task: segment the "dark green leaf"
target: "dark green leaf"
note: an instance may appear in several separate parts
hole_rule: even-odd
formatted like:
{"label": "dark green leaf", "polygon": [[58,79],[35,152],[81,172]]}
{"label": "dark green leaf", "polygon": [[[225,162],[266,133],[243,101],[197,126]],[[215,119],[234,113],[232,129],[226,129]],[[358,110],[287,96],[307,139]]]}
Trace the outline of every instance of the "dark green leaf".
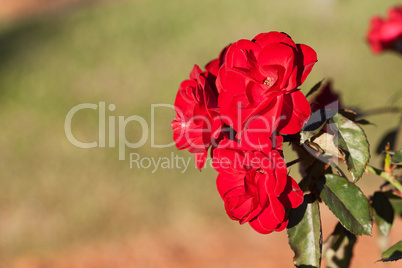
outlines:
{"label": "dark green leaf", "polygon": [[316,188],[315,181],[320,178],[323,174],[328,173],[332,173],[331,167],[327,165],[328,161],[322,160],[324,161],[318,161],[317,156],[318,158],[316,151],[305,144],[302,146],[298,146],[293,143],[292,147],[296,152],[298,156],[301,160],[299,164],[299,171],[303,179],[299,183],[300,188],[304,191],[309,191],[311,187]]}
{"label": "dark green leaf", "polygon": [[367,165],[367,170],[374,174],[378,175],[383,178],[396,189],[401,192],[402,192],[402,186],[399,181],[398,179],[386,172],[376,168],[369,165]]}
{"label": "dark green leaf", "polygon": [[387,197],[391,204],[396,215],[402,217],[402,198],[390,192],[388,192],[384,193],[386,197]]}
{"label": "dark green leaf", "polygon": [[334,144],[345,154],[345,158],[348,168],[352,175],[355,182],[362,176],[370,157],[369,150],[369,144],[366,136],[364,132],[361,127],[357,124],[338,113],[331,120],[335,123],[330,125],[335,133]]}
{"label": "dark green leaf", "polygon": [[394,245],[384,252],[382,254],[382,259],[378,261],[386,262],[391,261],[396,261],[402,258],[402,241],[400,241]]}
{"label": "dark green leaf", "polygon": [[319,133],[324,126],[326,122],[334,116],[337,112],[337,110],[328,110],[322,109],[317,111],[311,115],[308,121],[304,126],[300,134],[301,134],[301,144],[308,140],[310,141],[311,139]]}
{"label": "dark green leaf", "polygon": [[324,80],[323,78],[322,80],[315,84],[306,95],[306,98],[315,92],[320,88],[322,83]]}
{"label": "dark green leaf", "polygon": [[317,186],[321,197],[325,203],[346,229],[355,234],[358,235],[366,234],[371,236],[372,222],[370,213],[368,200],[357,186],[344,178],[333,174],[327,174],[323,177],[326,179],[317,181]]}
{"label": "dark green leaf", "polygon": [[374,211],[374,218],[376,223],[377,223],[379,230],[382,235],[388,235],[389,231],[392,226],[392,225],[394,218],[394,211],[392,206],[390,202],[383,192],[375,192],[372,198],[372,201],[371,206],[373,207]]}
{"label": "dark green leaf", "polygon": [[396,152],[395,153],[392,157],[391,160],[393,164],[395,164],[402,163],[402,150],[400,150]]}
{"label": "dark green leaf", "polygon": [[376,125],[374,124],[369,121],[365,119],[360,119],[356,121],[355,122],[362,125]]}
{"label": "dark green leaf", "polygon": [[311,130],[311,131],[302,130],[300,133],[300,143],[302,144],[306,142],[307,141],[309,141],[321,131],[325,124],[325,122],[317,122],[318,124],[321,123],[321,125],[316,126],[316,128]]}
{"label": "dark green leaf", "polygon": [[340,109],[339,111],[339,115],[340,114],[350,120],[354,122],[356,122],[357,112],[353,110],[349,109]]}
{"label": "dark green leaf", "polygon": [[392,205],[396,215],[399,215],[397,216],[402,217],[402,199],[390,199],[390,201]]}
{"label": "dark green leaf", "polygon": [[320,267],[321,258],[322,238],[321,221],[320,219],[319,206],[317,202],[312,200],[311,195],[306,195],[303,204],[297,208],[290,211],[288,229],[288,239],[291,247],[295,254],[294,259],[294,263],[296,267]]}
{"label": "dark green leaf", "polygon": [[353,255],[353,248],[356,242],[356,236],[345,229],[339,222],[336,226],[334,231],[328,238],[324,243],[323,248],[324,256],[326,259],[326,266],[333,268],[341,268],[350,266],[351,259]]}

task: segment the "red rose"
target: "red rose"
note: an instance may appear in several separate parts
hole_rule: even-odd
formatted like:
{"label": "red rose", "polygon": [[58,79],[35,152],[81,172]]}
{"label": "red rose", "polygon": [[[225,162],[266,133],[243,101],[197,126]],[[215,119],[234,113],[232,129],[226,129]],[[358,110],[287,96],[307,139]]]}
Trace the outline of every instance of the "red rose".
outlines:
{"label": "red rose", "polygon": [[303,200],[303,194],[298,185],[287,173],[286,164],[279,149],[282,143],[282,137],[278,136],[278,141],[276,147],[272,148],[265,147],[263,151],[256,150],[250,151],[241,146],[238,142],[226,139],[220,142],[219,146],[214,151],[214,167],[219,173],[216,181],[218,190],[225,203],[225,208],[228,215],[231,219],[236,220],[241,224],[248,222],[258,232],[264,234],[268,234],[274,231],[282,231],[287,225],[288,219],[285,213],[285,208],[294,208],[299,206]]}
{"label": "red rose", "polygon": [[174,136],[174,140],[178,149],[188,149],[191,153],[195,153],[196,165],[200,170],[204,164],[207,156],[208,149],[215,138],[218,138],[222,124],[219,115],[219,111],[217,103],[217,93],[215,85],[216,77],[208,72],[203,72],[196,64],[190,74],[190,79],[183,81],[180,86],[175,101],[175,110],[177,114],[172,123],[173,132]]}
{"label": "red rose", "polygon": [[310,72],[317,59],[315,51],[306,45],[295,44],[288,35],[276,31],[257,35],[253,40],[241,40],[223,49],[218,58],[207,64],[205,73],[196,65],[189,78],[181,83],[175,102],[176,116],[172,124],[176,146],[180,149],[186,149],[195,154],[198,169],[204,165],[209,147],[212,147],[211,152],[214,167],[219,173],[216,183],[220,194],[225,204],[226,211],[230,218],[238,221],[242,224],[247,222],[257,231],[264,234],[283,230],[287,225],[288,219],[284,208],[297,208],[303,201],[303,194],[298,185],[288,174],[282,151],[283,137],[276,133],[293,134],[299,132],[310,115],[310,106],[305,97],[298,89]]}
{"label": "red rose", "polygon": [[205,66],[205,68],[207,71],[215,76],[218,76],[219,69],[222,65],[224,61],[227,50],[228,49],[230,45],[227,45],[220,53],[220,54],[218,58],[211,61]]}
{"label": "red rose", "polygon": [[246,40],[241,40],[231,45],[226,52],[224,64],[220,67],[216,84],[219,94],[218,100],[221,111],[222,121],[231,126],[239,133],[248,128],[250,123],[257,119],[258,123],[254,121],[254,126],[266,130],[272,133],[276,131],[285,134],[293,134],[299,131],[310,115],[310,107],[305,97],[297,88],[303,83],[317,59],[315,51],[308,46],[301,44],[295,44],[289,36],[283,33],[275,32],[258,34],[252,41]]}
{"label": "red rose", "polygon": [[402,53],[402,6],[397,6],[399,7],[391,8],[388,12],[388,18],[384,19],[380,17],[375,17],[371,19],[371,23],[367,38],[371,48],[374,53],[379,53],[385,50],[394,50]]}

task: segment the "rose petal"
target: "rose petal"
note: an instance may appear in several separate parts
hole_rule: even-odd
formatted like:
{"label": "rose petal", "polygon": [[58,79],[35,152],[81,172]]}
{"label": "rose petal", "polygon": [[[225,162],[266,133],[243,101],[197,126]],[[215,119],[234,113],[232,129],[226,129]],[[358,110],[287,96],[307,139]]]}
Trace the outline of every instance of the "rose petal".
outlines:
{"label": "rose petal", "polygon": [[198,169],[201,170],[205,163],[207,158],[208,151],[203,152],[205,153],[195,153],[195,162]]}
{"label": "rose petal", "polygon": [[[247,128],[251,129],[252,128],[262,130],[261,133],[265,133],[269,136],[277,130],[280,118],[280,115],[282,108],[283,103],[281,98],[277,96],[268,97],[261,103],[257,107],[252,110],[247,110],[248,114],[243,123],[243,128]],[[252,125],[250,128],[250,123]]]}
{"label": "rose petal", "polygon": [[235,188],[239,187],[243,187],[244,189],[244,177],[238,176],[240,177],[232,176],[232,177],[227,175],[219,174],[216,181],[217,188],[222,198],[230,191]]}
{"label": "rose petal", "polygon": [[296,91],[289,94],[286,94],[280,97],[283,104],[281,114],[281,118],[280,122],[278,126],[278,131],[283,134],[294,134],[300,131],[305,123],[306,123],[310,115],[311,109],[310,111],[310,106],[307,100],[303,94],[299,91]]}
{"label": "rose petal", "polygon": [[314,65],[317,61],[317,55],[315,51],[310,47],[304,44],[298,44],[297,46],[299,51],[301,51],[303,60],[302,65],[303,63],[303,68],[301,80],[299,86],[304,82],[308,75],[311,71]]}
{"label": "rose petal", "polygon": [[241,144],[244,149],[252,151],[255,150],[263,151],[265,150],[270,151],[272,148],[272,143],[270,137],[271,133],[267,130],[259,126],[258,127],[258,122],[259,121],[255,120],[251,122],[246,130],[242,132],[241,140]]}
{"label": "rose petal", "polygon": [[296,46],[294,42],[287,34],[279,32],[273,31],[266,33],[262,33],[258,35],[253,39],[255,43],[262,47],[272,43],[278,43],[276,42],[287,44],[293,47],[297,47]]}
{"label": "rose petal", "polygon": [[289,176],[287,178],[287,184],[282,194],[279,198],[280,201],[285,207],[290,208],[295,208],[301,205],[303,201],[303,192],[295,180]]}
{"label": "rose petal", "polygon": [[190,79],[192,79],[197,80],[197,79],[200,73],[201,75],[202,71],[198,65],[194,65],[194,66],[191,72],[190,73]]}
{"label": "rose petal", "polygon": [[220,67],[220,63],[219,59],[216,59],[209,62],[209,63],[205,65],[205,69],[212,74],[216,76],[218,75],[219,67]]}
{"label": "rose petal", "polygon": [[278,217],[274,214],[274,210],[270,207],[272,206],[270,205],[262,211],[254,220],[250,221],[250,224],[253,228],[259,232],[264,233],[269,233],[275,230],[282,222],[285,216],[284,209],[283,210],[283,216],[282,220],[278,220]]}
{"label": "rose petal", "polygon": [[[258,64],[261,66],[281,66],[285,68],[286,72],[291,72],[292,70],[292,66],[294,58],[294,52],[292,48],[284,44],[278,43],[272,43],[265,46],[259,54],[258,59]],[[287,77],[285,72],[284,77]]]}
{"label": "rose petal", "polygon": [[266,229],[263,225],[258,217],[257,218],[249,222],[250,226],[256,231],[262,234],[269,234],[273,232],[275,230],[273,229]]}
{"label": "rose petal", "polygon": [[275,174],[276,182],[274,192],[279,197],[284,190],[286,186],[287,182],[287,172],[286,163],[282,157],[281,157],[277,151],[272,151],[271,157],[273,161],[275,170]]}
{"label": "rose petal", "polygon": [[282,222],[285,218],[285,210],[283,205],[279,200],[275,194],[269,194],[269,199],[270,203],[268,207],[265,209],[270,210],[272,210],[272,214],[279,223]]}
{"label": "rose petal", "polygon": [[261,207],[266,207],[268,202],[269,202],[268,194],[268,190],[266,186],[267,174],[256,173],[257,182],[258,196],[259,203]]}
{"label": "rose petal", "polygon": [[287,217],[277,228],[275,231],[277,232],[281,232],[282,231],[287,227],[289,220]]}
{"label": "rose petal", "polygon": [[256,58],[260,50],[260,47],[250,40],[246,40],[242,39],[232,44],[229,48],[226,54],[225,60],[225,64],[226,64],[228,68],[248,69],[250,66],[249,62],[251,58],[257,59]]}
{"label": "rose petal", "polygon": [[233,197],[225,198],[225,206],[227,213],[231,219],[237,220],[242,222],[243,223],[242,219],[246,218],[254,209],[253,198],[251,197],[239,196],[241,197],[235,196]]}

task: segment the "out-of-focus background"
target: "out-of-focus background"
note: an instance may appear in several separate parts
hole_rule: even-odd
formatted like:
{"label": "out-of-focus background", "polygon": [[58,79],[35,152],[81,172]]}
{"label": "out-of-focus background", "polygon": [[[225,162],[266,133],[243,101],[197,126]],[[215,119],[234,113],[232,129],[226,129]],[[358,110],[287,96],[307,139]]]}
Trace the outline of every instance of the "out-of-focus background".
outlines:
{"label": "out-of-focus background", "polygon": [[[145,0],[120,1],[50,0],[1,0],[0,9],[0,267],[292,267],[292,253],[287,243],[286,232],[260,236],[248,226],[240,226],[227,217],[215,185],[216,174],[210,166],[200,172],[192,164],[185,172],[180,168],[159,169],[130,167],[129,153],[139,154],[145,167],[154,158],[178,156],[187,160],[192,154],[174,148],[151,148],[151,131],[153,126],[156,144],[169,144],[172,140],[171,122],[175,112],[167,107],[154,108],[154,123],[152,127],[152,104],[173,104],[178,86],[188,75],[194,63],[202,66],[217,56],[223,46],[242,38],[252,39],[258,33],[276,30],[288,33],[296,43],[305,43],[316,50],[319,60],[301,89],[305,93],[322,78],[331,78],[345,105],[366,109],[395,105],[401,92],[401,56],[391,53],[373,56],[364,40],[371,16],[379,14],[385,16],[387,9],[400,1],[330,0],[282,1],[243,1],[223,0],[219,1]],[[126,160],[119,160],[119,149],[110,147],[107,138],[105,148],[81,149],[71,144],[66,137],[64,127],[66,115],[74,106],[84,103],[115,105],[115,111],[106,110],[106,119],[139,115],[149,124],[148,142],[138,149],[125,149]],[[99,110],[84,109],[75,115],[72,124],[73,133],[78,140],[85,142],[98,141]],[[397,267],[396,263],[388,265],[374,262],[380,258],[375,231],[374,238],[362,237],[358,239],[352,267]],[[364,127],[370,140],[373,153],[371,164],[380,167],[381,159],[374,152],[381,137],[399,123],[391,114],[367,118],[375,124]],[[379,179],[366,175],[357,184],[368,195],[383,182]],[[337,219],[322,205],[324,239],[333,229]],[[127,124],[126,138],[133,143],[141,138],[142,129],[140,124],[134,122]],[[391,234],[390,244],[402,239],[401,222],[399,218]],[[298,181],[297,166],[290,171]]]}

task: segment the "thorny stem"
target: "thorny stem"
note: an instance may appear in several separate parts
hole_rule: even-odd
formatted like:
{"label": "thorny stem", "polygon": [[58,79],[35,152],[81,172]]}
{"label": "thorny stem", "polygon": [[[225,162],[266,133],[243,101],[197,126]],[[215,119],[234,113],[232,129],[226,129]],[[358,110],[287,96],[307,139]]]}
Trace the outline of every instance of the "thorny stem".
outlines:
{"label": "thorny stem", "polygon": [[388,174],[384,171],[378,169],[371,166],[367,165],[366,169],[374,174],[378,175],[385,179],[386,180],[395,187],[398,191],[402,193],[402,186],[395,178],[395,177]]}

